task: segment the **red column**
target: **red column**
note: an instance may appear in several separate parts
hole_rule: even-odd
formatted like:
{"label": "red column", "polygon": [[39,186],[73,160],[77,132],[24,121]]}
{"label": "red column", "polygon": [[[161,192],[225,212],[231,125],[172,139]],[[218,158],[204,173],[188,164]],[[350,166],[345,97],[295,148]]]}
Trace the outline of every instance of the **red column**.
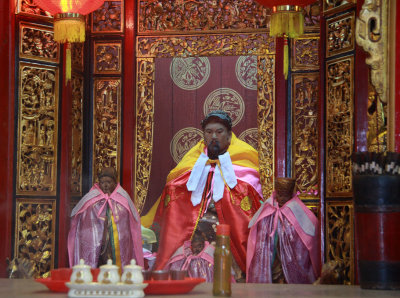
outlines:
{"label": "red column", "polygon": [[136,96],[136,61],[135,44],[136,30],[135,26],[136,22],[135,14],[136,10],[136,1],[130,0],[125,0],[125,30],[124,53],[124,74],[123,79],[124,83],[123,96],[123,106],[122,115],[123,119],[122,126],[122,130],[123,134],[122,139],[122,164],[121,183],[126,191],[130,194],[134,201],[134,186],[135,156],[134,148],[135,142]]}
{"label": "red column", "polygon": [[14,41],[15,37],[14,32],[14,16],[15,0],[0,1],[0,64],[3,69],[2,78],[0,81],[0,100],[1,104],[0,115],[0,134],[2,138],[2,144],[0,147],[0,171],[2,174],[0,181],[0,233],[1,237],[0,246],[0,277],[6,277],[6,265],[5,258],[11,258],[12,235],[11,237],[12,227],[13,203],[13,168],[14,126],[14,104],[15,100],[14,95],[14,77],[15,73],[14,68]]}
{"label": "red column", "polygon": [[396,38],[396,55],[395,84],[395,151],[400,153],[400,37],[398,33],[400,30],[400,2],[397,1],[396,10],[396,33],[397,31]]}

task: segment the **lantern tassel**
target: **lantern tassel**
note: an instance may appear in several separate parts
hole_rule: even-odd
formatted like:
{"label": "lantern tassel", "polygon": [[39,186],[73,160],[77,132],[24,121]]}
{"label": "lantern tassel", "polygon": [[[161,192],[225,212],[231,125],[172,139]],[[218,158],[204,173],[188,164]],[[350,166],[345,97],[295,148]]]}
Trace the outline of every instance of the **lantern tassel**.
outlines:
{"label": "lantern tassel", "polygon": [[304,18],[301,10],[285,10],[290,9],[285,6],[278,6],[273,12],[271,16],[271,20],[270,33],[271,36],[281,36],[286,35],[290,38],[296,38],[303,34],[304,30],[303,26],[304,22]]}
{"label": "lantern tassel", "polygon": [[85,42],[85,22],[83,18],[79,17],[64,17],[62,13],[61,16],[56,18],[54,22],[54,40],[61,43],[72,42]]}
{"label": "lantern tassel", "polygon": [[66,51],[65,68],[65,85],[69,84],[68,83],[71,79],[71,45],[72,44],[68,43],[65,45],[67,46]]}
{"label": "lantern tassel", "polygon": [[286,81],[288,77],[289,61],[289,57],[288,40],[286,36],[284,38],[284,56],[283,67],[284,67],[283,71],[285,79]]}

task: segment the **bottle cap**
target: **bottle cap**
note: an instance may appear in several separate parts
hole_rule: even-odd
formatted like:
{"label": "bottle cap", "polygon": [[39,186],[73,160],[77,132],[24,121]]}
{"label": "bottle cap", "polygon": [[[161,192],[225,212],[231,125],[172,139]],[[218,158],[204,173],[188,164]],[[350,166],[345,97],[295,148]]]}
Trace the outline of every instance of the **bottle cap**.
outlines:
{"label": "bottle cap", "polygon": [[217,227],[216,235],[220,235],[229,236],[230,234],[230,226],[227,224],[219,224]]}

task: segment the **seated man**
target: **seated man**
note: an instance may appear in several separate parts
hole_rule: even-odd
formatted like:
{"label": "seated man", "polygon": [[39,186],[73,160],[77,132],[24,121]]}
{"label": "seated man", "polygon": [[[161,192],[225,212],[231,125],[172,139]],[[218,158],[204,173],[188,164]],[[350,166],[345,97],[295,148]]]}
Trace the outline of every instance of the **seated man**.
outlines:
{"label": "seated man", "polygon": [[206,239],[206,235],[199,230],[196,230],[191,240],[185,241],[183,245],[176,251],[168,262],[166,268],[170,270],[187,270],[189,278],[202,278],[206,279],[206,282],[213,282],[214,251],[215,249]]}
{"label": "seated man", "polygon": [[117,176],[114,168],[104,168],[98,176],[99,181],[91,189],[78,203],[72,212],[71,226],[68,237],[69,262],[71,267],[79,263],[79,259],[84,259],[85,264],[89,265],[94,268],[107,263],[107,259],[112,259],[113,263],[121,267],[130,263],[130,259],[135,259],[138,265],[143,266],[143,257],[141,233],[141,227],[139,215],[129,195],[117,182]]}
{"label": "seated man", "polygon": [[317,235],[318,227],[318,221],[316,217],[294,193],[295,180],[288,178],[277,178],[275,184],[275,190],[272,195],[262,206],[253,218],[249,225],[250,231],[247,250],[247,282],[256,283],[313,283],[319,274],[319,266],[318,239]]}
{"label": "seated man", "polygon": [[208,223],[215,228],[217,223],[229,224],[231,228],[231,248],[234,259],[242,272],[245,272],[246,253],[249,221],[259,208],[262,195],[258,169],[258,154],[256,150],[246,143],[238,139],[231,131],[232,123],[228,114],[222,111],[215,111],[208,114],[202,122],[204,139],[198,143],[185,155],[181,161],[168,175],[166,185],[161,196],[155,218],[155,222],[161,227],[158,253],[156,258],[155,269],[163,269],[171,257],[184,243],[192,238],[197,226]]}

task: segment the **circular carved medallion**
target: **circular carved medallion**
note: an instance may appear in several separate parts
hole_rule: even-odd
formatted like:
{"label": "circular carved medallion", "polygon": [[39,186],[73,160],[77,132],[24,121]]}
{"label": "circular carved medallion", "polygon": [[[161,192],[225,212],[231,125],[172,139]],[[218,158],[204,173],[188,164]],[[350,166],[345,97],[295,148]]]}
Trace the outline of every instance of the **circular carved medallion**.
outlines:
{"label": "circular carved medallion", "polygon": [[209,77],[210,73],[210,65],[209,61],[207,57],[189,57],[187,58],[173,58],[173,59],[170,65],[170,74],[173,81],[176,85],[182,89],[187,90],[194,90],[199,88],[205,84]]}
{"label": "circular carved medallion", "polygon": [[174,161],[178,163],[187,152],[196,144],[203,138],[203,132],[199,129],[191,127],[187,127],[180,130],[175,134],[171,141],[170,145],[170,149],[171,155]]}
{"label": "circular carved medallion", "polygon": [[248,89],[255,90],[257,89],[257,60],[256,56],[240,56],[237,61],[236,63],[235,70],[237,78],[241,85]]}
{"label": "circular carved medallion", "polygon": [[243,141],[247,143],[257,150],[258,150],[258,129],[256,128],[249,128],[241,133],[238,138]]}
{"label": "circular carved medallion", "polygon": [[218,88],[210,93],[207,97],[204,103],[203,110],[205,115],[212,111],[218,110],[222,110],[228,113],[232,120],[232,127],[238,124],[244,115],[245,109],[244,101],[243,100],[239,93],[232,89],[228,88]]}

